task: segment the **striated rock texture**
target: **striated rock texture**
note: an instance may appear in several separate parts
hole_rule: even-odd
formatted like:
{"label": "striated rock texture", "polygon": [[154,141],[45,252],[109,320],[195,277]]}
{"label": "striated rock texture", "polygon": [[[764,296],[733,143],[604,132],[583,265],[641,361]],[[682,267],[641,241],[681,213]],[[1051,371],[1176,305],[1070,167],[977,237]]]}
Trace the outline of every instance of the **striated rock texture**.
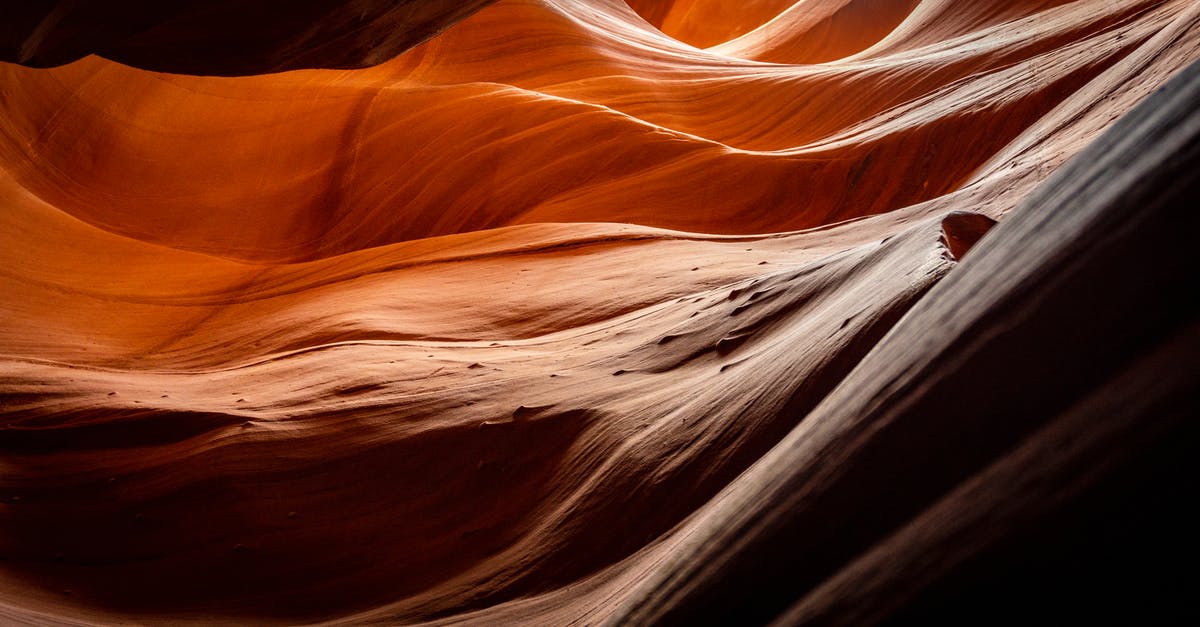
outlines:
{"label": "striated rock texture", "polygon": [[410,2],[310,3],[241,14],[234,3],[185,3],[148,13],[92,2],[29,5],[1,31],[0,146],[0,622],[23,624],[467,623],[472,624],[894,624],[1133,623],[1194,620],[1197,420],[1200,362],[1194,200],[1200,192],[1200,9],[1193,1],[807,0],[792,2],[553,0]]}

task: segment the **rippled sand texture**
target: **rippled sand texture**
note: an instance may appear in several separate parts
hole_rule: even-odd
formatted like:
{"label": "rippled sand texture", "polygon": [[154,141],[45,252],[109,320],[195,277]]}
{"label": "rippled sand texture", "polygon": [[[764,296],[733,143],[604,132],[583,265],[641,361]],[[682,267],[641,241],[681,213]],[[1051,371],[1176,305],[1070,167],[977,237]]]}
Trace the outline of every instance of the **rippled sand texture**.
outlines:
{"label": "rippled sand texture", "polygon": [[[1036,393],[1023,377],[1052,376],[1013,357],[975,373],[953,355],[970,338],[1010,333],[1021,347],[1022,285],[1077,272],[1053,246],[1079,260],[1107,258],[1082,249],[1090,208],[1071,213],[1069,197],[1033,202],[1030,193],[1122,116],[1200,56],[1200,6],[1190,0],[800,0],[726,1],[500,0],[469,16],[424,14],[421,29],[442,34],[374,66],[424,34],[320,61],[322,48],[267,65],[222,56],[212,76],[158,73],[93,56],[52,68],[0,65],[0,622],[384,622],[695,622],[706,603],[749,622],[878,621],[936,577],[894,585],[863,570],[912,558],[905,572],[942,572],[913,556],[952,555],[955,539],[903,538],[937,528],[972,486],[1036,464],[1041,419],[886,427],[876,387],[903,381],[934,392],[940,377],[961,374],[986,389],[936,406],[965,412],[990,393],[1019,417],[1060,410],[1092,382]],[[819,494],[795,533],[770,547],[814,547],[762,594],[736,590],[742,523],[798,494]],[[1081,343],[1060,350],[1046,343],[1072,329],[1029,343],[1080,372],[1104,361]],[[972,274],[946,287],[975,243],[1010,216]],[[790,471],[827,487],[780,492]],[[134,65],[188,72],[204,61],[164,68],[143,51]],[[878,511],[850,505],[889,485]],[[962,320],[1006,320],[990,335]],[[898,602],[844,601],[846,589]],[[784,445],[805,448],[807,457],[784,464]],[[1142,273],[1181,271],[1167,257]],[[370,66],[257,73],[268,68]],[[1113,312],[1106,329],[1136,323]],[[1015,220],[1040,208],[1045,224]]]}

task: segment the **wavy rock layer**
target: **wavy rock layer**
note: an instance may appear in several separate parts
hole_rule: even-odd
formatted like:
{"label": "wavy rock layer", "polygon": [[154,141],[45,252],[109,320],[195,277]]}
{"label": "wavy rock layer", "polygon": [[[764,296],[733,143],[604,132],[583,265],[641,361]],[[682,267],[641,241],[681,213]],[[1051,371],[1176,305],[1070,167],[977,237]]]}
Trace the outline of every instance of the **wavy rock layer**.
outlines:
{"label": "wavy rock layer", "polygon": [[[1200,55],[1200,8],[1188,0],[1084,1],[809,0],[798,2],[500,0],[393,59],[361,70],[307,70],[226,78],[165,74],[91,57],[51,69],[0,64],[0,604],[0,618],[26,622],[620,622],[929,620],[987,590],[1003,547],[1097,491],[1173,438],[1193,444],[1182,417],[1194,414],[1195,313],[1180,277],[1195,276],[1181,234],[1196,232],[1179,199],[1195,191],[1195,81],[1179,81],[1051,179],[1053,172]],[[364,65],[421,38],[387,20],[390,44],[349,62],[337,36],[301,56],[303,65]],[[291,67],[286,45],[266,57],[196,57],[237,75]]]}

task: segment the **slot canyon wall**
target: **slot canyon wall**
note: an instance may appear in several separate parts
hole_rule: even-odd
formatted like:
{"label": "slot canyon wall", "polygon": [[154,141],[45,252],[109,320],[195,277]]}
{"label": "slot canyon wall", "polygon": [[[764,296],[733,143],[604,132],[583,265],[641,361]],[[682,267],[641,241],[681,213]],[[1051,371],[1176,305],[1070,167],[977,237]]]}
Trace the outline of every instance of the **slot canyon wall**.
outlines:
{"label": "slot canyon wall", "polygon": [[1145,623],[1198,620],[1196,513],[1200,354],[1196,238],[1200,168],[1200,5],[1190,0],[559,0],[227,2],[80,2],[2,3],[0,34],[0,622],[7,624],[882,624]]}

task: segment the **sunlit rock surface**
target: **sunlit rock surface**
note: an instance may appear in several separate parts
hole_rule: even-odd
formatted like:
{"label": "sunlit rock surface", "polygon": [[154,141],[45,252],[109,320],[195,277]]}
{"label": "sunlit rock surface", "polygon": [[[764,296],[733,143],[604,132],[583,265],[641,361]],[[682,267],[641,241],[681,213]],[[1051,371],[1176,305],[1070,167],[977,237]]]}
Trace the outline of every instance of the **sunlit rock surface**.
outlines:
{"label": "sunlit rock surface", "polygon": [[272,27],[270,11],[246,15],[224,32],[235,2],[151,15],[89,2],[26,10],[0,34],[0,223],[0,623],[343,623],[724,624],[1014,623],[1038,611],[1047,621],[1129,622],[1192,613],[1189,581],[1164,574],[1197,558],[1186,501],[1195,472],[1198,351],[1194,199],[1200,194],[1200,69],[1200,5],[1177,1],[721,0],[507,0],[459,3],[307,3]]}

